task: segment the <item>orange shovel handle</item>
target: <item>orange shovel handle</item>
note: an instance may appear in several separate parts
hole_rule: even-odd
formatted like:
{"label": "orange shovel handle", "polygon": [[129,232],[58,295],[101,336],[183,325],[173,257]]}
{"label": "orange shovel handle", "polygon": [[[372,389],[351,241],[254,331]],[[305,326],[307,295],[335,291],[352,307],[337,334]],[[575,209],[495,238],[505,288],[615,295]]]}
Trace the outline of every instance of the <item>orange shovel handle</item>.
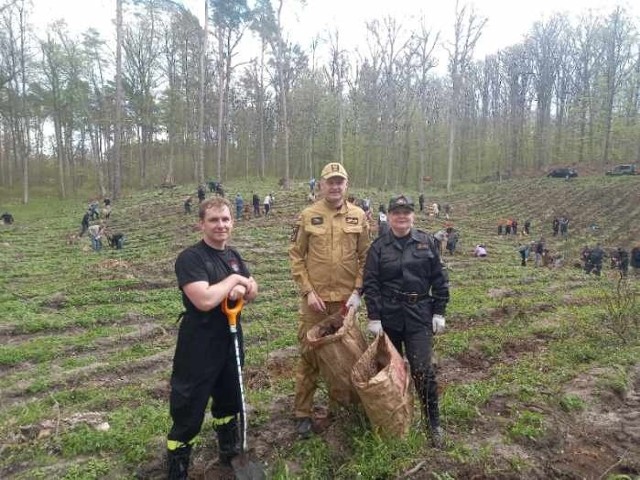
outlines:
{"label": "orange shovel handle", "polygon": [[222,304],[222,310],[227,317],[229,326],[232,327],[236,327],[237,323],[237,316],[241,311],[244,303],[242,298],[238,299],[233,307],[229,307],[229,301],[228,297],[225,297]]}

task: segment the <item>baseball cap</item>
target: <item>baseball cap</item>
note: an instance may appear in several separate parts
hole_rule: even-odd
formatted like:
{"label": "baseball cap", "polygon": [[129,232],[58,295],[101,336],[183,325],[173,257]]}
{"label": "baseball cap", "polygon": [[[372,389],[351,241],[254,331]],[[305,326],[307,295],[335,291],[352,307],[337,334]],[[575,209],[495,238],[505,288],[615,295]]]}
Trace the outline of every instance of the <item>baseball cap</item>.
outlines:
{"label": "baseball cap", "polygon": [[324,166],[321,173],[321,178],[326,179],[338,176],[344,178],[348,180],[348,175],[343,165],[337,162],[332,162]]}
{"label": "baseball cap", "polygon": [[401,208],[405,208],[414,211],[414,204],[412,199],[408,196],[403,195],[399,195],[391,198],[389,202],[388,210],[389,212],[395,209]]}

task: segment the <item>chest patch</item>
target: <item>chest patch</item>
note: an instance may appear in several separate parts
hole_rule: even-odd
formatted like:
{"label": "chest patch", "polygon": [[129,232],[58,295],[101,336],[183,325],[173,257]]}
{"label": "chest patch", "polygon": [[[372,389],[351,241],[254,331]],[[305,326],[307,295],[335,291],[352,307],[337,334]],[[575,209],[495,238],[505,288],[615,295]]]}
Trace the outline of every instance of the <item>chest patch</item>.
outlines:
{"label": "chest patch", "polygon": [[240,266],[238,260],[234,258],[231,258],[228,263],[230,267],[235,273],[239,273],[240,271]]}
{"label": "chest patch", "polygon": [[320,216],[321,217],[312,217],[311,220],[311,225],[320,225],[324,223],[324,218]]}
{"label": "chest patch", "polygon": [[356,217],[346,217],[345,220],[346,223],[352,225],[358,225],[359,221],[360,220]]}
{"label": "chest patch", "polygon": [[428,250],[429,248],[429,247],[428,243],[419,243],[416,245],[416,249],[419,250]]}

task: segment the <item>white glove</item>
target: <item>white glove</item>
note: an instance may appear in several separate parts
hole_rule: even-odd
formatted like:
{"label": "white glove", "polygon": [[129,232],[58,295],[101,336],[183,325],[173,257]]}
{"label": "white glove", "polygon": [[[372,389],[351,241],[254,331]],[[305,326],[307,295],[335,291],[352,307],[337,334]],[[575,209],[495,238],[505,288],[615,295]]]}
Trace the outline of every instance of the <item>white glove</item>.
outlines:
{"label": "white glove", "polygon": [[434,314],[432,318],[432,323],[433,333],[436,334],[444,332],[445,328],[445,320],[444,316],[438,314]]}
{"label": "white glove", "polygon": [[369,320],[367,326],[367,332],[372,335],[376,336],[382,333],[383,332],[383,328],[380,320]]}
{"label": "white glove", "polygon": [[351,306],[352,307],[357,311],[359,307],[361,302],[361,298],[359,294],[357,292],[353,292],[346,302],[345,306],[348,310]]}

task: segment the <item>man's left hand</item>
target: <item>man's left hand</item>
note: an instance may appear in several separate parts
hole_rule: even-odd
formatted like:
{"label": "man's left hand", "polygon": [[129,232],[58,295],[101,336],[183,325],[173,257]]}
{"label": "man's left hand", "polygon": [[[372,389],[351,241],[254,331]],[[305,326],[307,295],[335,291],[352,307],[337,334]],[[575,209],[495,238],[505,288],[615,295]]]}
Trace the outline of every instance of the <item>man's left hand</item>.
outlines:
{"label": "man's left hand", "polygon": [[353,292],[346,302],[344,306],[348,309],[352,307],[357,311],[361,303],[361,299],[360,295],[356,292]]}

